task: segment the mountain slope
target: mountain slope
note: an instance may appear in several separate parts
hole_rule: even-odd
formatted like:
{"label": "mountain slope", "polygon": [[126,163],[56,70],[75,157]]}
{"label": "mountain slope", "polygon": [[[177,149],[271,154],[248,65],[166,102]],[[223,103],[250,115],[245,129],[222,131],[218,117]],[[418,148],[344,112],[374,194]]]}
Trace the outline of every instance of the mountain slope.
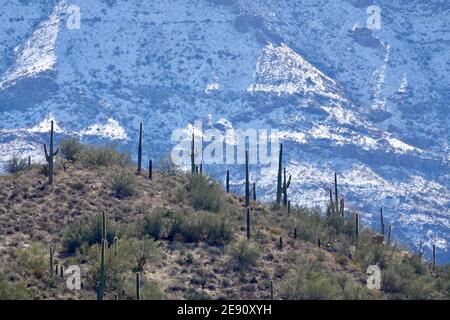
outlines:
{"label": "mountain slope", "polygon": [[[442,2],[411,1],[407,9],[397,2],[381,1],[383,29],[370,31],[364,27],[367,16],[365,1],[303,1],[301,6],[295,1],[285,1],[281,4],[270,1],[178,1],[136,2],[101,1],[94,6],[88,1],[79,1],[82,21],[80,30],[67,29],[67,3],[55,1],[21,2],[5,1],[0,17],[5,36],[0,39],[0,50],[5,58],[0,65],[0,159],[4,161],[16,154],[42,160],[41,144],[47,139],[44,129],[53,118],[59,127],[58,136],[77,135],[89,142],[111,141],[126,150],[134,149],[137,124],[144,121],[145,156],[155,159],[167,154],[174,145],[168,139],[175,129],[189,128],[194,120],[202,120],[204,128],[278,129],[285,144],[286,165],[293,178],[291,194],[293,202],[324,206],[327,200],[327,188],[337,170],[347,204],[364,212],[365,221],[376,226],[378,220],[371,216],[382,206],[396,233],[411,244],[431,246],[432,242],[447,253],[441,259],[448,261],[450,186],[448,145],[449,137],[447,95],[449,63],[446,54],[448,50],[448,5]],[[264,170],[253,177],[266,201],[273,201],[274,171]],[[222,179],[227,167],[209,165],[205,170]],[[241,167],[231,167],[233,177],[239,180]],[[22,17],[13,19],[20,10]]]}

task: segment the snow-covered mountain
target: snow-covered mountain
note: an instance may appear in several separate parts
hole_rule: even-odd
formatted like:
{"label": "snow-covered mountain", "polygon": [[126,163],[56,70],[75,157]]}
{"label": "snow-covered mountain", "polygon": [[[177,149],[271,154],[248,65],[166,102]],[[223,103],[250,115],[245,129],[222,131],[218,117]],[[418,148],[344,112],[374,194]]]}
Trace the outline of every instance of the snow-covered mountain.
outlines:
{"label": "snow-covered mountain", "polygon": [[[89,142],[110,141],[130,151],[135,149],[138,123],[144,121],[145,155],[156,159],[168,153],[174,147],[169,138],[174,129],[190,127],[194,120],[202,120],[205,128],[278,129],[285,146],[287,171],[292,174],[291,198],[300,204],[325,206],[334,171],[338,172],[341,193],[346,199],[349,207],[362,211],[366,222],[378,228],[378,209],[382,206],[396,238],[413,244],[438,245],[440,261],[450,261],[450,172],[449,167],[450,115],[450,3],[445,0],[377,1],[381,14],[381,29],[367,28],[369,1],[363,0],[250,0],[151,0],[54,1],[0,0],[0,160],[4,161],[16,154],[42,160],[41,143],[46,140],[50,120],[55,119],[57,136],[76,135]],[[275,183],[275,171],[251,169],[263,199],[273,201]],[[222,165],[209,165],[205,169],[219,177],[229,168]],[[73,28],[74,6],[80,7],[80,29]],[[237,185],[242,178],[241,167],[231,167]]]}

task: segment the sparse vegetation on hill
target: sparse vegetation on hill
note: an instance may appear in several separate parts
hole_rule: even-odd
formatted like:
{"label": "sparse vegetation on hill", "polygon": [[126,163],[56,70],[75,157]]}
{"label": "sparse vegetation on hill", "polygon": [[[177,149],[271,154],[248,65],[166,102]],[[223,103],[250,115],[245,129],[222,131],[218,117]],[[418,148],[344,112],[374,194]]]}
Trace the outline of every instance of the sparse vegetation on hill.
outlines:
{"label": "sparse vegetation on hill", "polygon": [[[278,204],[265,204],[227,192],[204,172],[184,173],[164,159],[157,165],[151,179],[143,167],[139,175],[128,156],[106,147],[86,147],[74,139],[60,143],[60,153],[55,161],[53,184],[49,184],[40,165],[25,165],[20,159],[12,160],[12,173],[0,177],[0,299],[96,299],[99,288],[103,290],[105,299],[136,299],[136,273],[139,273],[140,299],[269,299],[272,280],[275,299],[450,299],[450,270],[448,266],[433,266],[416,255],[404,252],[399,245],[362,226],[356,229],[357,214],[343,210],[337,205],[331,206],[327,212],[289,205],[281,198],[286,193],[280,184]],[[72,264],[81,268],[82,290],[69,290],[66,285],[68,275],[63,273]],[[381,290],[368,290],[366,269],[371,265],[378,265],[381,270]],[[246,200],[250,202],[251,209],[247,220]],[[55,256],[51,260],[50,246]]]}

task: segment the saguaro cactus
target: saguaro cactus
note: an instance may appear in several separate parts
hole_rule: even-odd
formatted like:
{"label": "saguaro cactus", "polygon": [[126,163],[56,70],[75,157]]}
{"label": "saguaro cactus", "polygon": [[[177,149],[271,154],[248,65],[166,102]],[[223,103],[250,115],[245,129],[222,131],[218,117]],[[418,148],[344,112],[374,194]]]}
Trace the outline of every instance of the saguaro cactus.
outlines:
{"label": "saguaro cactus", "polygon": [[271,280],[270,283],[270,300],[274,300],[274,291],[273,284],[273,280]]}
{"label": "saguaro cactus", "polygon": [[45,143],[44,146],[45,158],[48,164],[48,173],[47,171],[48,177],[48,183],[51,185],[53,182],[53,178],[54,158],[57,154],[59,150],[59,148],[58,147],[54,153],[54,123],[52,120],[51,122],[50,140],[49,145],[49,153],[47,150],[47,146]]}
{"label": "saguaro cactus", "polygon": [[119,241],[118,237],[114,237],[114,255],[116,256],[118,255],[118,251]]}
{"label": "saguaro cactus", "polygon": [[103,210],[102,214],[102,218],[101,237],[102,237],[101,244],[100,264],[99,281],[97,295],[97,300],[103,300],[104,296],[105,288],[105,256],[107,247],[106,232],[106,214]]}
{"label": "saguaro cactus", "polygon": [[101,234],[102,240],[106,240],[106,214],[103,210],[102,215],[102,225]]}
{"label": "saguaro cactus", "polygon": [[196,172],[195,157],[195,142],[194,133],[192,133],[191,150],[191,155],[190,153],[191,159],[191,173],[193,176]]}
{"label": "saguaro cactus", "polygon": [[248,207],[249,207],[250,199],[250,191],[249,172],[249,165],[248,150],[246,150],[245,153],[245,206]]}
{"label": "saguaro cactus", "polygon": [[280,142],[279,159],[278,167],[277,184],[277,193],[276,204],[279,206],[281,204],[282,188],[282,158],[283,150],[283,146]]}
{"label": "saguaro cactus", "polygon": [[52,275],[53,274],[54,266],[54,252],[52,246],[50,246],[49,249],[49,275]]}
{"label": "saguaro cactus", "polygon": [[335,208],[337,212],[339,209],[338,191],[337,177],[337,174],[335,171]]}
{"label": "saguaro cactus", "polygon": [[345,217],[344,210],[344,201],[343,197],[340,201],[340,214],[343,221]]}
{"label": "saguaro cactus", "polygon": [[356,241],[359,237],[359,215],[360,214],[356,213],[355,218],[355,231]]}
{"label": "saguaro cactus", "polygon": [[381,233],[384,237],[385,233],[385,228],[383,214],[383,208],[380,208],[380,221],[381,229]]}
{"label": "saguaro cactus", "polygon": [[152,174],[153,166],[151,158],[150,160],[149,158],[148,165],[149,179],[152,180]]}
{"label": "saguaro cactus", "polygon": [[141,300],[141,296],[140,283],[140,274],[138,271],[136,274],[136,300]]}
{"label": "saguaro cactus", "polygon": [[283,184],[283,205],[286,207],[288,203],[288,199],[287,190],[290,186],[291,180],[291,175],[289,175],[288,181],[286,178],[286,168],[284,168],[284,172],[283,173],[284,177]]}
{"label": "saguaro cactus", "polygon": [[436,248],[435,244],[433,244],[432,249],[432,257],[433,261],[432,262],[433,270],[435,269],[436,265]]}
{"label": "saguaro cactus", "polygon": [[294,228],[294,239],[297,239],[297,228]]}
{"label": "saguaro cactus", "polygon": [[141,121],[139,131],[138,153],[138,161],[137,174],[141,174],[142,158],[142,138],[143,126]]}
{"label": "saguaro cactus", "polygon": [[330,202],[329,206],[332,214],[334,215],[335,213],[334,203],[333,200],[332,190],[330,187],[329,191],[330,197]]}
{"label": "saguaro cactus", "polygon": [[230,191],[230,170],[227,170],[226,177],[226,192],[229,193]]}
{"label": "saguaro cactus", "polygon": [[282,236],[280,236],[279,241],[279,249],[282,250],[283,248],[283,241]]}
{"label": "saguaro cactus", "polygon": [[253,183],[253,201],[256,201],[257,200],[256,193],[256,183]]}
{"label": "saguaro cactus", "polygon": [[247,238],[249,241],[250,237],[250,222],[251,224],[250,219],[250,209],[251,208],[247,207],[247,215],[246,224]]}
{"label": "saguaro cactus", "polygon": [[103,239],[101,243],[101,249],[100,264],[99,281],[97,295],[97,300],[103,300],[104,296],[105,288],[105,258],[106,244],[106,240]]}
{"label": "saguaro cactus", "polygon": [[288,206],[288,213],[290,216],[291,210],[291,202],[289,199],[288,203],[287,208]]}
{"label": "saguaro cactus", "polygon": [[391,239],[391,229],[392,225],[389,225],[388,230],[388,239],[387,242],[389,246]]}

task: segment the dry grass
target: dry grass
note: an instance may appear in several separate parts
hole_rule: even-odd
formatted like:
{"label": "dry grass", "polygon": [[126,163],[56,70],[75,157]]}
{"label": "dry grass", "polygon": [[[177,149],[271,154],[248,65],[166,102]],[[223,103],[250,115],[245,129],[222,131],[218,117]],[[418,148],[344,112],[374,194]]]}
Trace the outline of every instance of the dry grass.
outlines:
{"label": "dry grass", "polygon": [[[89,223],[104,210],[107,214],[109,221],[120,229],[121,237],[133,239],[144,237],[139,227],[148,216],[159,212],[167,221],[173,212],[180,212],[197,217],[202,214],[223,216],[231,231],[232,237],[223,241],[203,242],[201,237],[191,243],[182,237],[158,235],[156,242],[160,254],[157,259],[145,264],[143,277],[149,281],[148,295],[153,298],[189,299],[266,299],[270,296],[269,285],[273,279],[277,298],[321,297],[321,289],[331,285],[329,298],[388,298],[391,292],[369,292],[364,288],[366,276],[360,263],[349,259],[344,253],[348,245],[346,236],[336,236],[341,248],[335,252],[330,252],[323,248],[318,248],[314,241],[306,241],[313,236],[305,234],[304,240],[294,240],[292,232],[297,218],[304,222],[302,209],[297,209],[289,218],[286,212],[277,211],[265,205],[255,204],[252,211],[252,230],[251,249],[236,247],[245,240],[245,211],[242,198],[226,194],[215,185],[212,206],[204,205],[200,195],[190,196],[192,185],[189,177],[183,174],[160,174],[155,171],[151,182],[144,173],[134,179],[136,192],[126,197],[117,197],[111,185],[112,172],[120,172],[135,176],[135,168],[115,165],[101,166],[90,169],[75,165],[66,170],[57,169],[53,186],[48,186],[44,175],[36,168],[10,175],[0,177],[0,270],[2,274],[9,274],[13,284],[25,284],[31,287],[36,297],[55,299],[66,298],[95,299],[95,292],[87,286],[83,290],[76,292],[65,290],[63,280],[49,278],[44,274],[37,275],[18,274],[12,266],[17,265],[16,253],[33,245],[38,245],[46,249],[50,245],[57,248],[56,262],[66,265],[77,263],[88,273],[89,267],[87,256],[80,252],[74,255],[64,254],[62,248],[62,239],[68,226],[78,223]],[[123,286],[123,298],[130,298],[128,281],[133,271],[129,266],[118,283]],[[292,283],[303,283],[303,277],[317,278],[324,273],[324,278],[314,282],[306,282],[307,290],[297,291],[298,287],[292,287]],[[240,253],[246,254],[245,268],[235,266]],[[219,211],[207,213],[195,209],[200,200],[202,210]],[[315,269],[306,275],[300,271],[302,267]],[[283,249],[278,248],[279,237],[283,237]],[[445,290],[433,297],[443,297]],[[18,289],[17,296],[23,293]]]}

